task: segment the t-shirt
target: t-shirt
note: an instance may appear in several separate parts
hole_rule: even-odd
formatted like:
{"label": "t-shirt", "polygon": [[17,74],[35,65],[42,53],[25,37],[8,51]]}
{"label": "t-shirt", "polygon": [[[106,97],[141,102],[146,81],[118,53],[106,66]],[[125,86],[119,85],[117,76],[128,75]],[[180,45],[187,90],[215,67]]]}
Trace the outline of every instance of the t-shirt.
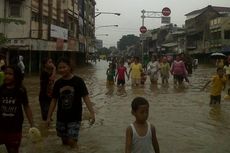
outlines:
{"label": "t-shirt", "polygon": [[110,81],[114,81],[115,71],[115,70],[110,68],[108,69],[107,70],[107,80]]}
{"label": "t-shirt", "polygon": [[118,76],[118,80],[125,80],[125,74],[127,70],[125,66],[120,66],[120,68],[119,66],[117,70]]}
{"label": "t-shirt", "polygon": [[226,77],[223,76],[221,79],[218,75],[215,75],[214,77],[213,75],[212,82],[211,95],[214,96],[222,95],[221,94],[221,92],[223,88],[224,84],[226,81]]}
{"label": "t-shirt", "polygon": [[161,63],[161,75],[166,76],[168,77],[169,75],[170,66],[168,62],[164,63]]}
{"label": "t-shirt", "polygon": [[68,80],[63,80],[65,79],[61,78],[55,82],[53,90],[53,98],[57,99],[58,104],[57,113],[57,121],[64,122],[68,122],[81,121],[82,117],[82,97],[86,96],[88,95],[88,91],[86,86],[82,78],[75,76],[72,77],[72,78]]}
{"label": "t-shirt", "polygon": [[148,73],[149,74],[151,79],[156,79],[157,81],[158,77],[158,71],[160,67],[160,65],[158,61],[154,61],[154,63],[152,60],[150,63],[149,61],[148,67],[148,71],[147,69]]}
{"label": "t-shirt", "polygon": [[0,131],[19,132],[21,132],[22,128],[22,125],[24,117],[23,116],[22,105],[26,106],[27,104],[28,106],[28,100],[26,88],[22,87],[19,89],[11,88],[13,89],[6,88],[4,85],[0,87]]}
{"label": "t-shirt", "polygon": [[186,70],[185,65],[183,61],[174,61],[171,68],[171,73],[172,71],[173,75],[186,75]]}
{"label": "t-shirt", "polygon": [[132,71],[131,72],[131,78],[136,79],[140,79],[141,77],[142,65],[140,63],[134,64],[136,63],[132,63],[131,66]]}

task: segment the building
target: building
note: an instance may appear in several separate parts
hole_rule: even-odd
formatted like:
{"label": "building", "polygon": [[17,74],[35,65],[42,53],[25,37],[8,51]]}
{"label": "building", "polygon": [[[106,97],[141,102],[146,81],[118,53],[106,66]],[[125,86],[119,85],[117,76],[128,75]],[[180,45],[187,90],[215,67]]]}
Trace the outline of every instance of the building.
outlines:
{"label": "building", "polygon": [[210,21],[210,26],[209,26],[211,34],[210,43],[210,47],[209,45],[210,52],[222,52],[229,55],[230,53],[230,16],[227,16],[223,17],[218,17]]}
{"label": "building", "polygon": [[190,54],[205,54],[210,53],[211,32],[209,27],[210,23],[210,20],[223,16],[230,13],[230,8],[228,7],[222,7],[212,6],[210,5],[206,7],[198,10],[193,11],[185,15],[186,17],[185,25],[186,31],[186,51]]}
{"label": "building", "polygon": [[151,55],[152,54],[175,54],[183,52],[185,49],[184,50],[185,42],[185,32],[184,28],[178,27],[177,26],[172,24],[168,24],[168,25],[161,26],[160,28],[149,30],[145,33],[140,35],[141,40],[142,40],[144,45],[143,46],[144,53],[147,54]]}
{"label": "building", "polygon": [[6,54],[9,62],[14,62],[16,57],[20,54],[24,56],[28,72],[37,72],[41,67],[40,63],[43,57],[52,57],[56,61],[61,56],[68,56],[76,63],[84,63],[87,52],[92,48],[92,40],[94,40],[94,31],[95,21],[94,17],[95,1],[93,0],[22,0],[2,0],[0,3],[0,18],[13,18],[25,21],[24,25],[18,25],[14,23],[4,24],[0,24],[0,33],[2,33],[9,39],[9,43],[6,44],[2,50],[2,52]]}
{"label": "building", "polygon": [[103,48],[103,40],[97,39],[95,41],[95,46],[96,50]]}

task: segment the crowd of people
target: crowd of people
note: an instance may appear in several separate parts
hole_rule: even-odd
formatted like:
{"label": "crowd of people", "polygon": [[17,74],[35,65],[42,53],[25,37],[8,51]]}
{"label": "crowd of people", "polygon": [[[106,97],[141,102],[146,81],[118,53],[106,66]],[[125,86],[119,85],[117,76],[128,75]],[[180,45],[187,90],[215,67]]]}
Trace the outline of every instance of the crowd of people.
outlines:
{"label": "crowd of people", "polygon": [[[132,86],[143,86],[148,77],[152,85],[157,85],[161,78],[161,82],[162,86],[168,86],[169,84],[169,78],[172,74],[173,78],[175,87],[179,87],[183,85],[183,82],[188,82],[186,83],[190,84],[188,77],[192,72],[192,66],[194,63],[193,69],[197,68],[198,63],[197,59],[193,64],[193,61],[189,63],[184,56],[184,54],[179,54],[175,56],[175,60],[171,61],[167,56],[158,56],[156,55],[150,56],[150,61],[148,61],[145,67],[140,61],[139,57],[134,57],[127,61],[128,65],[127,67],[123,65],[125,62],[123,58],[119,59],[120,60],[114,59],[113,59],[111,63],[110,62],[109,67],[106,72],[107,76],[107,84],[110,85],[114,85],[116,81],[119,87],[125,85],[125,73],[127,80],[131,79],[131,82]],[[120,83],[121,81],[121,77],[122,79],[122,83]],[[117,80],[117,75],[119,76]]]}
{"label": "crowd of people", "polygon": [[[52,115],[57,106],[57,113],[56,126],[57,136],[60,137],[62,144],[75,148],[77,147],[83,111],[82,104],[85,103],[90,113],[90,123],[94,125],[95,119],[95,113],[89,95],[87,87],[83,79],[73,73],[73,68],[70,59],[64,57],[59,59],[55,65],[51,58],[45,58],[42,63],[42,69],[40,73],[40,84],[39,101],[41,112],[41,118],[46,124],[48,128],[52,120]],[[5,144],[8,153],[18,153],[22,137],[23,119],[24,121],[23,112],[24,111],[29,122],[31,128],[34,127],[33,117],[28,98],[26,88],[23,84],[25,66],[23,63],[23,57],[19,56],[19,62],[14,65],[7,65],[3,59],[0,60],[2,76],[0,78],[0,120],[1,124],[0,129],[0,144]],[[178,54],[173,61],[169,61],[166,55],[160,57],[155,55],[151,56],[151,60],[146,65],[145,69],[138,58],[133,56],[127,68],[125,65],[125,61],[122,57],[120,60],[113,60],[106,71],[107,79],[107,86],[114,86],[116,81],[119,92],[125,92],[126,79],[131,79],[131,83],[133,87],[143,86],[148,77],[152,85],[157,85],[160,78],[162,86],[169,86],[169,76],[173,75],[174,85],[178,87],[182,86],[184,82],[190,83],[188,77],[191,73],[191,63],[188,64],[183,54]],[[128,153],[159,153],[160,151],[155,128],[148,120],[149,103],[144,97],[135,97],[132,101],[131,106],[135,121],[127,127],[126,134],[126,139],[125,152]],[[205,84],[204,89],[210,83],[212,83],[210,98],[210,104],[216,104],[221,102],[221,92],[225,87],[226,82],[230,79],[230,67],[229,69],[230,57],[229,62],[223,65],[217,64],[217,74],[209,81]],[[198,61],[194,61],[197,63],[195,68],[197,68]],[[230,89],[228,89],[229,96],[230,98]],[[57,78],[57,73],[61,76]]]}

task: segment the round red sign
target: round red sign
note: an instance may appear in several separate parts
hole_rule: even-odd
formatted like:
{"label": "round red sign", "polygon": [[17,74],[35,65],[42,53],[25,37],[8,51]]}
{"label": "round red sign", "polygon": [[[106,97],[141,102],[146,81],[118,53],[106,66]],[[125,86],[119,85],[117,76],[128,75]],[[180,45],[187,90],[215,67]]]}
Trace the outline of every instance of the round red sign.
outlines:
{"label": "round red sign", "polygon": [[171,10],[167,7],[164,7],[162,10],[163,17],[164,16],[169,16],[171,14]]}
{"label": "round red sign", "polygon": [[147,29],[145,26],[141,26],[140,28],[140,32],[143,33],[144,33],[148,30]]}

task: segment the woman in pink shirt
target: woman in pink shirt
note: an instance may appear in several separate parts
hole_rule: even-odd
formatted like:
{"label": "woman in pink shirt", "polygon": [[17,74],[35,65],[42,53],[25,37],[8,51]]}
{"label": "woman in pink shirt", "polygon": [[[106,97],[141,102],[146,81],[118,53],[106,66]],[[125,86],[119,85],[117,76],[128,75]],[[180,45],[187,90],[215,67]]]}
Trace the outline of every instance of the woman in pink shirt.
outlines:
{"label": "woman in pink shirt", "polygon": [[171,70],[170,71],[174,78],[174,84],[177,85],[175,84],[181,85],[185,76],[187,75],[187,71],[184,63],[178,55],[176,57],[176,61],[175,59],[171,66]]}

